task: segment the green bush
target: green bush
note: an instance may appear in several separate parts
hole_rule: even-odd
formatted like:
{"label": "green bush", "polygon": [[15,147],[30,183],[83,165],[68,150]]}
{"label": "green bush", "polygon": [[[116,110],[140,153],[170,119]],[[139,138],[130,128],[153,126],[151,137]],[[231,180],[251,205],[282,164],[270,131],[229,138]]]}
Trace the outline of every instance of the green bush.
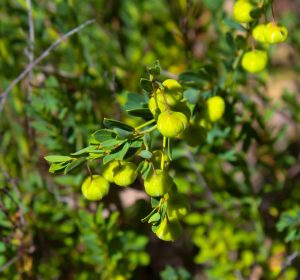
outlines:
{"label": "green bush", "polygon": [[[2,0],[0,37],[0,162],[0,279],[255,279],[296,279],[300,278],[299,239],[299,137],[300,103],[297,94],[299,90],[299,3],[295,1],[244,0],[232,1],[200,1],[196,0],[154,1],[125,0],[59,1]],[[10,85],[27,66],[44,53],[45,57],[9,91]],[[110,184],[94,185],[88,181],[82,191],[81,186],[92,174],[102,175]],[[85,26],[66,38],[61,36],[87,22]],[[43,52],[57,40],[57,45],[48,54]]]}

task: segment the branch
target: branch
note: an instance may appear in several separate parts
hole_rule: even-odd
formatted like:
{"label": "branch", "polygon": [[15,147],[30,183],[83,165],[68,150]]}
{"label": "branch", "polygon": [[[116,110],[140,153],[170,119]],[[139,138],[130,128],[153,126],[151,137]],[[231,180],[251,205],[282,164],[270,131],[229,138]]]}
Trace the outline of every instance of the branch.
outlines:
{"label": "branch", "polygon": [[19,258],[20,257],[16,256],[14,257],[5,264],[4,265],[0,267],[0,272],[4,271],[4,270],[16,262]]}
{"label": "branch", "polygon": [[298,257],[299,253],[297,252],[293,252],[295,253],[290,254],[285,261],[281,266],[281,270],[275,279],[278,280],[276,279],[281,279],[281,277],[289,266],[291,266],[294,260]]}
{"label": "branch", "polygon": [[[26,0],[27,8],[28,19],[29,31],[29,42],[28,53],[29,63],[32,64],[34,60],[34,41],[35,39],[34,26],[32,14],[32,9],[31,0]],[[31,101],[32,89],[31,85],[32,81],[32,68],[29,72],[28,92],[27,100],[30,102]]]}
{"label": "branch", "polygon": [[63,35],[58,39],[47,49],[36,59],[31,63],[27,65],[27,66],[19,75],[16,79],[12,81],[5,91],[1,93],[0,98],[0,113],[3,108],[5,102],[7,98],[8,94],[12,89],[12,88],[20,82],[32,69],[44,59],[55,49],[66,39],[71,36],[78,32],[87,26],[93,23],[94,23],[94,19],[92,19],[87,21]]}

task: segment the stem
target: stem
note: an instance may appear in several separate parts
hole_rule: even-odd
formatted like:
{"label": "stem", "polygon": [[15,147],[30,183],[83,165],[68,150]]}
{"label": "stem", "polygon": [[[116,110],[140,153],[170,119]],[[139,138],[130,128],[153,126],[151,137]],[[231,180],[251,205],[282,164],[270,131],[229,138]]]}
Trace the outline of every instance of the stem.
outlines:
{"label": "stem", "polygon": [[153,119],[135,128],[135,130],[138,130],[153,123],[154,122],[156,121]]}
{"label": "stem", "polygon": [[162,153],[161,158],[161,170],[164,170],[164,153]]}
{"label": "stem", "polygon": [[157,127],[157,125],[154,125],[154,126],[146,130],[139,132],[139,134],[145,134],[150,132],[156,129]]}
{"label": "stem", "polygon": [[143,222],[143,223],[147,221],[158,208],[158,206],[154,208],[153,209],[147,216],[142,219],[141,218],[141,222]]}
{"label": "stem", "polygon": [[164,101],[166,108],[167,111],[170,116],[170,109],[168,104],[167,103],[166,97],[164,91],[161,91]]}
{"label": "stem", "polygon": [[267,7],[266,0],[263,1],[264,13],[264,21],[266,25],[268,20],[267,17]]}
{"label": "stem", "polygon": [[89,174],[89,175],[92,181],[92,179],[93,179],[91,170],[88,164],[89,163],[86,164]]}
{"label": "stem", "polygon": [[[32,7],[31,0],[26,0],[27,8],[28,19],[29,31],[29,42],[28,53],[29,63],[32,64],[34,60],[34,44],[35,36],[33,19],[32,14]],[[29,73],[28,90],[28,94],[27,99],[30,103],[31,102],[32,88],[31,83],[32,85],[32,68]]]}
{"label": "stem", "polygon": [[156,90],[154,93],[154,98],[156,106],[155,113],[156,114],[157,114],[159,110],[160,113],[160,111],[157,99]]}
{"label": "stem", "polygon": [[165,158],[164,158],[166,146],[167,141],[167,137],[164,136],[163,139],[163,150],[161,158],[161,170],[164,170],[164,166]]}
{"label": "stem", "polygon": [[155,176],[157,176],[156,170],[154,166],[153,162],[149,162],[151,163],[151,166]]}
{"label": "stem", "polygon": [[167,144],[168,152],[168,156],[169,160],[172,160],[171,153],[171,138],[168,138]]}
{"label": "stem", "polygon": [[255,45],[253,41],[253,39],[251,36],[251,47],[252,51],[255,51],[256,50]]}
{"label": "stem", "polygon": [[147,216],[142,219],[141,218],[141,222],[146,222],[148,219],[149,221],[149,219],[155,211],[158,211],[156,210],[160,211],[160,208],[162,203],[162,199],[160,199],[159,204],[155,207],[153,209]]}
{"label": "stem", "polygon": [[272,18],[274,25],[276,23],[275,18],[274,5],[273,7],[274,0],[271,1],[271,6]]}

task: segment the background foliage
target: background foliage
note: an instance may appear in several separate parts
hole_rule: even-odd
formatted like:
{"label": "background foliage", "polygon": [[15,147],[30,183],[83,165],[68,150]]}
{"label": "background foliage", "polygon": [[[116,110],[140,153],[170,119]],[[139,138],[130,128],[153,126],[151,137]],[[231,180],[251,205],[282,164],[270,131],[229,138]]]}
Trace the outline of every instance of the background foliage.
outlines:
{"label": "background foliage", "polygon": [[[267,70],[257,75],[247,75],[235,61],[240,48],[246,45],[237,25],[231,18],[232,1],[211,1],[115,0],[67,1],[56,0],[52,1],[32,1],[32,12],[35,31],[34,52],[35,58],[63,34],[92,17],[96,22],[64,42],[34,69],[32,81],[27,78],[11,91],[0,115],[0,279],[233,279],[298,279],[300,275],[299,241],[300,237],[299,181],[300,177],[299,138],[300,103],[299,92],[300,7],[297,1],[275,1],[276,15],[289,30],[288,42],[269,49],[270,59]],[[213,127],[205,144],[192,149],[180,142],[174,144],[174,161],[171,169],[181,192],[187,195],[192,205],[192,212],[185,218],[184,235],[177,241],[170,244],[156,239],[148,227],[139,221],[151,209],[139,181],[133,189],[121,191],[116,189],[100,204],[87,202],[81,197],[80,186],[88,171],[56,176],[50,175],[44,156],[50,154],[69,154],[86,146],[90,133],[102,127],[103,117],[112,117],[136,126],[141,120],[129,118],[122,108],[131,92],[142,92],[139,83],[140,78],[146,77],[146,66],[153,64],[159,58],[163,70],[161,78],[176,78],[193,89],[193,96],[208,96],[218,91],[225,99],[227,107],[224,119]],[[4,90],[28,64],[28,16],[26,0],[2,0],[0,11],[0,91]],[[92,169],[99,173],[100,167],[95,164]]]}

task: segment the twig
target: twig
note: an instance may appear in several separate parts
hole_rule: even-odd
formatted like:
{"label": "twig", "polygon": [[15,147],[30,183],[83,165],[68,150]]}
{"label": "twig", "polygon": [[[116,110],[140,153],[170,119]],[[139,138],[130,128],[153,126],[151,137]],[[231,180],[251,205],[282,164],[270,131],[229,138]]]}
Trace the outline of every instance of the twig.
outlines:
{"label": "twig", "polygon": [[47,49],[37,58],[31,63],[27,65],[27,66],[19,75],[16,79],[12,81],[5,91],[1,93],[0,98],[0,113],[2,109],[7,98],[8,94],[12,89],[12,88],[20,82],[32,69],[44,59],[55,49],[61,44],[64,40],[73,35],[94,22],[94,19],[92,19],[87,21],[75,28],[71,30],[63,35],[58,39]]}
{"label": "twig", "polygon": [[[26,0],[27,8],[28,19],[29,31],[29,44],[28,53],[29,63],[32,64],[34,60],[34,42],[35,38],[34,25],[32,15],[32,9],[31,0]],[[31,84],[32,82],[32,68],[29,72],[28,92],[27,99],[28,102],[31,102],[32,88]]]}
{"label": "twig", "polygon": [[272,0],[271,3],[271,10],[273,23],[275,24],[276,21],[275,18],[274,4],[274,0]]}
{"label": "twig", "polygon": [[173,79],[177,79],[176,80],[178,79],[178,75],[177,75],[165,70],[161,70],[161,74]]}
{"label": "twig", "polygon": [[281,270],[275,279],[281,279],[281,277],[287,268],[292,265],[293,261],[297,258],[299,254],[298,252],[293,252],[295,253],[290,254],[282,265],[281,268]]}
{"label": "twig", "polygon": [[14,257],[7,262],[7,263],[0,267],[0,272],[4,271],[4,270],[16,262],[19,258],[20,257],[16,256]]}
{"label": "twig", "polygon": [[[5,193],[11,200],[16,206],[19,212],[20,216],[20,222],[22,226],[25,225],[24,212],[24,210],[20,202],[20,204],[16,201],[6,188],[3,188],[1,191]],[[10,177],[10,176],[0,165],[0,170],[4,175],[7,181],[12,184],[13,188],[17,194],[19,200],[21,200],[21,197],[19,189],[17,183],[15,179]]]}

